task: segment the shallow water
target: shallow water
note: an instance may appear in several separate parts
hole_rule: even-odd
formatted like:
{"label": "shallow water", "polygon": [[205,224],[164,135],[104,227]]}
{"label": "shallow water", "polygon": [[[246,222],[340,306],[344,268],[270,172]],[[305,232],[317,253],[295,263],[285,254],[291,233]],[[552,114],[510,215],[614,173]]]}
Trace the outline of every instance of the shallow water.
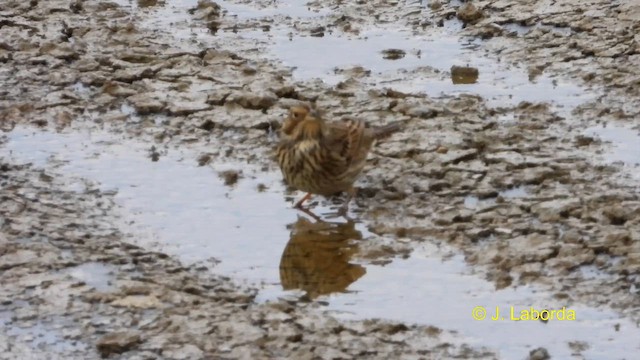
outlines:
{"label": "shallow water", "polygon": [[[622,358],[640,349],[638,326],[610,311],[557,302],[549,293],[537,291],[535,287],[522,287],[499,290],[466,265],[463,258],[452,250],[426,245],[415,250],[408,259],[397,259],[383,267],[358,257],[358,248],[375,235],[366,231],[366,224],[335,224],[321,229],[305,223],[307,216],[292,209],[285,198],[279,174],[268,172],[241,163],[224,163],[198,167],[195,160],[200,153],[183,149],[169,149],[156,163],[149,159],[150,144],[125,140],[101,131],[51,133],[18,127],[12,134],[6,148],[16,160],[33,162],[39,166],[54,165],[64,174],[97,182],[102,190],[117,190],[116,198],[134,235],[132,242],[164,251],[179,258],[185,264],[221,261],[212,270],[260,287],[259,302],[283,296],[298,296],[300,287],[312,297],[328,301],[326,310],[341,318],[358,319],[375,317],[431,325],[460,332],[463,341],[491,347],[508,359],[524,358],[529,350],[542,346],[549,350],[553,358],[569,358],[573,352],[567,343],[584,340],[590,347],[582,353],[589,359]],[[474,43],[466,43],[443,30],[434,30],[434,36],[415,36],[398,29],[364,29],[358,37],[350,38],[329,34],[321,38],[294,35],[290,40],[286,30],[275,28],[268,34],[258,30],[234,32],[223,30],[214,36],[200,25],[193,25],[186,10],[196,5],[196,0],[167,0],[163,4],[143,8],[142,26],[165,29],[169,23],[178,43],[185,47],[197,47],[240,37],[267,44],[267,55],[294,69],[296,79],[320,79],[333,84],[345,79],[334,68],[346,69],[359,64],[375,75],[361,80],[365,85],[423,92],[435,96],[469,93],[480,94],[495,105],[507,105],[524,101],[550,101],[568,111],[594,94],[579,87],[542,74],[531,81],[525,69],[511,68],[476,54]],[[576,311],[577,321],[538,322],[472,320],[471,311],[475,306],[485,306],[491,315],[497,305],[504,311],[512,305],[519,310],[530,307],[556,309],[565,306]],[[242,19],[279,16],[313,17],[324,15],[307,10],[304,1],[293,1],[275,8],[258,9],[224,0],[223,7]],[[619,131],[592,129],[604,139],[614,141],[611,159],[632,163],[638,159],[638,137],[625,130]],[[88,285],[109,290],[109,269],[88,265],[70,274],[84,281],[96,275]],[[452,65],[468,65],[478,68],[480,75],[476,84],[453,85],[448,72]],[[222,170],[243,170],[243,176],[235,186],[225,186],[218,175]],[[397,60],[385,60],[380,52],[390,47],[404,49],[407,55]],[[525,188],[514,188],[500,194],[506,199],[528,196]],[[467,207],[473,208],[491,201],[470,197],[464,200]],[[120,0],[122,4],[136,8],[139,2]],[[123,105],[122,111],[134,116],[132,108]],[[320,216],[329,210],[319,206],[316,211]],[[266,191],[258,191],[259,184],[266,185]],[[74,180],[69,184],[74,187],[82,181]]]}
{"label": "shallow water", "polygon": [[619,162],[623,163],[627,170],[635,180],[640,180],[640,130],[631,128],[627,126],[612,124],[592,127],[585,131],[585,135],[593,136],[602,140],[602,141],[610,143],[610,149],[603,154],[603,157],[606,162]]}
{"label": "shallow water", "polygon": [[65,269],[63,272],[78,280],[83,281],[86,285],[95,289],[101,292],[107,292],[114,289],[113,282],[115,279],[113,272],[116,268],[102,263],[95,262],[93,263],[86,263],[73,267]]}
{"label": "shallow water", "polygon": [[500,196],[507,199],[514,198],[521,198],[529,196],[529,192],[527,191],[526,187],[522,186],[517,186],[519,187],[516,187],[499,192],[499,196]]}
{"label": "shallow water", "polygon": [[32,326],[23,328],[12,326],[8,332],[8,335],[17,337],[21,341],[28,342],[34,347],[44,349],[51,353],[59,353],[86,349],[90,346],[86,344],[72,340],[65,339],[63,334],[53,325],[50,323],[37,322]]}
{"label": "shallow water", "polygon": [[[279,223],[274,223],[273,218],[295,220],[295,213],[283,199],[283,188],[278,174],[261,173],[259,179],[251,179],[251,174],[260,171],[243,164],[230,163],[198,167],[196,161],[198,154],[175,150],[170,150],[155,163],[149,157],[149,144],[121,141],[116,137],[103,132],[87,131],[80,133],[67,132],[61,134],[33,131],[28,129],[16,129],[12,134],[8,148],[18,159],[32,162],[37,166],[43,166],[50,160],[58,164],[60,170],[73,176],[88,178],[99,183],[102,190],[117,190],[116,198],[136,221],[133,225],[137,230],[145,232],[151,227],[151,232],[169,253],[180,254],[182,260],[191,263],[215,258],[224,260],[218,267],[221,271],[235,274],[251,280],[262,278],[254,276],[264,270],[273,272],[268,276],[277,278],[277,266],[282,247],[288,238],[288,231]],[[225,186],[218,173],[229,169],[242,169],[245,177],[232,187]],[[266,185],[267,190],[259,193],[258,184]],[[256,241],[257,233],[267,241]],[[137,223],[145,224],[137,228]]]}
{"label": "shallow water", "polygon": [[[303,19],[325,16],[329,11],[314,12],[308,9],[305,1],[279,2],[264,8],[258,8],[229,1],[218,1],[229,17],[253,21],[266,20],[271,28],[267,33],[259,28],[239,29],[222,29],[213,35],[202,25],[194,24],[188,11],[197,5],[197,0],[165,0],[164,5],[137,9],[141,26],[162,31],[170,28],[172,36],[176,39],[175,45],[190,50],[214,47],[219,44],[233,42],[239,51],[243,49],[260,57],[267,57],[292,68],[294,78],[301,80],[319,79],[333,86],[349,77],[335,70],[347,70],[357,65],[371,71],[374,76],[359,78],[364,85],[377,88],[392,88],[399,91],[424,93],[435,97],[450,96],[464,93],[480,95],[492,106],[514,105],[523,101],[534,102],[549,102],[555,105],[556,111],[566,116],[575,106],[595,98],[595,93],[560,78],[542,74],[530,80],[527,69],[512,67],[478,54],[479,41],[462,40],[455,33],[459,28],[456,21],[447,21],[444,27],[433,27],[428,35],[418,35],[393,25],[386,25],[373,28],[362,28],[359,35],[325,32],[324,37],[314,37],[303,34],[279,23],[277,19],[289,17]],[[455,84],[451,77],[450,70],[453,65],[478,68],[479,74],[477,82],[472,84]],[[383,57],[382,51],[391,48],[406,51],[405,57],[395,60],[388,60]],[[137,8],[135,4],[125,0],[118,0],[121,5]],[[255,51],[266,46],[266,51]]]}
{"label": "shallow water", "polygon": [[[13,338],[22,343],[28,343],[30,348],[34,349],[37,348],[44,350],[51,356],[58,356],[55,358],[60,358],[61,354],[67,354],[74,351],[90,348],[87,344],[71,339],[67,335],[61,331],[62,325],[66,320],[62,319],[56,319],[44,321],[36,319],[29,326],[21,327],[14,325],[13,312],[0,309],[0,326],[6,329],[5,334]],[[33,305],[25,301],[14,302],[22,308],[27,308]]]}
{"label": "shallow water", "polygon": [[[380,317],[409,322],[432,324],[442,328],[458,330],[471,344],[485,345],[498,350],[505,359],[523,358],[528,351],[539,346],[545,347],[553,358],[565,359],[570,358],[569,342],[585,341],[591,348],[583,353],[587,359],[614,359],[623,358],[629,354],[630,349],[640,349],[635,337],[640,334],[640,330],[637,325],[620,318],[613,312],[594,309],[579,305],[565,304],[551,298],[550,294],[536,291],[535,287],[508,288],[496,291],[492,285],[473,273],[464,263],[462,256],[455,256],[447,261],[433,255],[439,251],[434,247],[426,246],[414,252],[408,260],[397,260],[385,267],[369,266],[365,277],[352,286],[353,293],[332,297],[330,307],[336,310],[341,318],[356,319],[366,317]],[[532,306],[537,309],[560,309],[564,307],[575,310],[577,321],[510,321],[507,313],[512,305],[517,313]],[[489,317],[493,316],[497,306],[506,320],[491,321],[487,318],[483,321],[472,320],[471,311],[477,306],[485,307]],[[622,324],[619,332],[615,330],[615,324]]]}
{"label": "shallow water", "polygon": [[509,189],[498,192],[498,196],[479,200],[478,196],[469,195],[464,198],[463,204],[466,208],[471,209],[478,209],[482,207],[493,206],[496,202],[497,197],[501,197],[504,199],[510,199],[525,198],[530,195],[529,192],[525,186],[519,186]]}
{"label": "shallow water", "polygon": [[[294,69],[293,76],[303,80],[318,78],[329,84],[335,84],[347,78],[334,69],[348,69],[359,65],[377,76],[361,79],[363,83],[375,87],[389,87],[400,91],[424,93],[434,97],[448,96],[464,93],[481,95],[493,106],[515,105],[522,101],[537,102],[551,102],[560,108],[573,107],[594,97],[579,86],[542,74],[532,81],[524,69],[512,68],[478,55],[473,43],[465,43],[455,36],[434,28],[434,34],[429,36],[415,35],[399,29],[387,28],[366,30],[355,38],[327,34],[323,37],[297,36],[291,39],[283,36],[277,38],[272,50],[273,56]],[[453,65],[460,66],[470,66],[478,69],[479,75],[477,82],[472,84],[455,84],[448,73]],[[404,50],[406,54],[403,58],[396,60],[383,59],[382,51],[391,48]]]}
{"label": "shallow water", "polygon": [[[554,357],[568,358],[572,351],[567,344],[572,341],[584,341],[591,347],[583,353],[590,359],[618,358],[640,348],[636,340],[640,334],[637,326],[609,311],[558,302],[549,293],[537,291],[535,287],[522,287],[499,290],[466,265],[462,256],[451,250],[426,243],[414,251],[408,259],[397,259],[384,266],[360,258],[358,249],[376,236],[366,231],[366,224],[350,223],[335,218],[333,225],[315,224],[312,218],[291,208],[284,196],[279,174],[253,169],[245,164],[231,163],[197,167],[195,151],[171,149],[156,162],[149,160],[148,144],[122,139],[103,131],[92,131],[55,133],[18,127],[10,135],[5,149],[17,162],[32,162],[38,166],[54,165],[58,171],[73,177],[89,178],[104,190],[117,190],[116,199],[127,219],[136,222],[129,227],[135,234],[131,241],[177,256],[185,264],[210,261],[214,258],[222,261],[212,270],[260,287],[258,302],[301,293],[298,289],[292,293],[282,290],[302,288],[312,297],[328,301],[325,310],[347,319],[380,318],[430,325],[459,332],[463,341],[497,349],[506,358],[521,358],[533,348],[544,346]],[[537,309],[559,309],[563,306],[576,311],[577,321],[477,321],[472,319],[471,312],[475,306],[485,306],[491,316],[498,305],[504,313],[513,305],[517,311],[533,306]],[[88,265],[70,274],[82,279],[95,272],[97,276],[91,287],[109,286],[107,268]],[[232,187],[226,186],[217,174],[226,169],[242,169],[243,177]],[[505,198],[527,195],[521,188],[515,188],[504,194]],[[314,209],[318,216],[329,211],[325,206]],[[266,185],[266,191],[258,191],[258,184]],[[619,332],[614,329],[615,323],[621,325]]]}

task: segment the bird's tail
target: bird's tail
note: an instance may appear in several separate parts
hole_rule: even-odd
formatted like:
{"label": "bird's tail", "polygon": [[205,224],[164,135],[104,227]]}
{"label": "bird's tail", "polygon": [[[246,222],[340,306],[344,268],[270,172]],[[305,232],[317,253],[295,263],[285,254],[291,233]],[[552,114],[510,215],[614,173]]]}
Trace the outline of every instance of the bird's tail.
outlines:
{"label": "bird's tail", "polygon": [[402,123],[398,121],[397,122],[393,122],[384,126],[373,128],[374,133],[374,137],[375,139],[379,139],[384,138],[402,129]]}

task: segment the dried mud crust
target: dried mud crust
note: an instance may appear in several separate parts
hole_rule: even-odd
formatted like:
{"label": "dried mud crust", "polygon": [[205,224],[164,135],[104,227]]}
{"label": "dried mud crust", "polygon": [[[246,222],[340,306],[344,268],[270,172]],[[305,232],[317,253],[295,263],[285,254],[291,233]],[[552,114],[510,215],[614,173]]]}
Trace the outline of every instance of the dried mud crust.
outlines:
{"label": "dried mud crust", "polygon": [[[541,73],[559,74],[582,85],[599,96],[561,117],[549,104],[524,102],[513,107],[489,108],[481,97],[461,96],[451,100],[436,100],[417,94],[368,89],[356,74],[326,91],[312,83],[297,84],[297,92],[315,100],[328,119],[354,115],[375,124],[398,120],[405,121],[406,129],[375,149],[357,202],[364,207],[362,217],[370,220],[372,232],[423,241],[442,241],[462,249],[470,264],[483,266],[497,288],[533,283],[548,287],[561,301],[610,306],[637,319],[640,300],[636,295],[640,276],[640,201],[637,183],[628,180],[618,166],[598,165],[592,158],[603,146],[597,139],[583,135],[583,130],[596,124],[622,120],[626,124],[638,115],[638,48],[639,6],[620,2],[549,2],[532,0],[519,2],[499,1],[476,1],[464,4],[454,1],[433,1],[426,7],[415,1],[356,1],[308,2],[311,10],[331,10],[330,15],[295,21],[297,35],[316,36],[320,30],[350,37],[375,24],[403,23],[417,33],[428,33],[430,28],[461,20],[464,24],[461,34],[482,39],[489,56],[525,65],[533,82]],[[595,269],[611,276],[605,281],[594,279],[587,269]],[[511,197],[501,194],[510,189],[522,190],[523,196]],[[510,25],[521,26],[522,36]],[[256,6],[274,6],[265,1]],[[500,121],[507,116],[515,121]]]}
{"label": "dried mud crust", "polygon": [[[212,275],[204,264],[186,268],[164,254],[145,250],[125,242],[117,224],[112,196],[101,192],[88,183],[83,184],[84,190],[65,190],[71,180],[54,172],[48,172],[25,165],[14,165],[0,162],[0,265],[2,286],[0,290],[0,359],[46,358],[85,359],[122,354],[117,358],[136,359],[161,357],[169,359],[228,358],[304,358],[401,357],[495,358],[490,352],[450,344],[444,339],[452,335],[434,327],[407,326],[380,321],[340,322],[313,310],[319,304],[281,301],[258,305],[253,302],[255,291],[233,285],[229,279]],[[109,272],[103,285],[95,284],[93,277],[83,278],[75,275],[74,271],[85,264],[102,264]]]}
{"label": "dried mud crust", "polygon": [[[640,5],[634,1],[619,1],[597,0],[585,2],[580,0],[564,1],[526,0],[522,1],[494,0],[477,0],[466,2],[451,0],[436,0],[430,1],[408,0],[348,1],[336,0],[332,1],[311,1],[306,4],[313,11],[330,10],[330,14],[316,19],[296,19],[295,31],[302,35],[316,36],[320,33],[336,33],[348,36],[359,36],[361,31],[377,26],[401,25],[417,34],[426,34],[432,32],[434,27],[462,27],[459,35],[482,39],[483,49],[489,50],[484,54],[501,61],[524,65],[533,81],[542,74],[559,74],[599,93],[597,99],[579,107],[575,115],[579,117],[581,125],[585,127],[596,121],[623,121],[637,127],[632,121],[639,115],[640,51]],[[268,8],[274,6],[272,1],[257,1],[235,0],[233,2]]]}
{"label": "dried mud crust", "polygon": [[[104,124],[129,136],[146,140],[158,149],[205,146],[212,142],[206,160],[234,159],[262,166],[267,171],[277,171],[270,155],[274,140],[267,134],[276,127],[290,105],[300,101],[314,101],[327,118],[360,117],[377,126],[395,120],[405,122],[405,129],[377,147],[363,176],[356,209],[377,235],[414,240],[390,244],[392,254],[406,254],[417,241],[445,242],[464,252],[469,263],[482,267],[498,288],[533,283],[550,290],[563,301],[609,306],[637,319],[640,300],[631,290],[638,287],[640,268],[640,203],[636,186],[627,182],[615,166],[595,166],[589,158],[602,144],[575,131],[591,124],[590,114],[600,113],[603,120],[620,113],[604,101],[583,105],[579,112],[581,123],[554,114],[548,105],[524,103],[513,107],[489,108],[481,97],[461,96],[443,100],[389,90],[368,90],[356,76],[333,87],[317,82],[295,82],[288,69],[262,59],[252,43],[220,37],[212,47],[189,41],[175,41],[169,33],[141,28],[138,18],[113,3],[92,1],[11,1],[0,4],[0,126],[7,132],[18,122],[51,129],[100,127]],[[5,164],[8,187],[3,186],[3,225],[3,282],[17,285],[3,288],[3,308],[26,313],[12,321],[14,326],[32,326],[37,316],[65,318],[83,325],[83,329],[63,336],[94,351],[98,342],[102,352],[116,352],[124,346],[137,350],[124,356],[207,354],[218,356],[294,356],[316,352],[320,357],[338,350],[350,356],[439,355],[451,350],[463,357],[492,357],[487,353],[423,343],[433,329],[414,327],[398,332],[393,325],[375,322],[343,323],[308,312],[299,304],[254,305],[251,293],[197,269],[185,268],[165,256],[121,243],[120,231],[104,219],[112,200],[96,191],[79,194],[54,190],[58,176],[44,185],[37,170]],[[457,16],[453,1],[433,10],[393,1],[358,1],[342,3],[310,3],[310,8],[328,7],[335,12],[327,18],[282,22],[301,34],[332,22],[334,31],[356,33],[358,26],[399,19],[421,31],[428,31],[428,24]],[[592,67],[601,75],[592,78],[614,95],[630,90],[614,82],[637,77],[637,68],[628,67],[629,77],[615,76],[612,59],[589,56],[547,66],[543,71],[569,71],[568,77]],[[87,262],[104,262],[114,267],[116,290],[102,294],[63,275],[60,271]],[[261,21],[237,21],[224,16],[213,3],[204,2],[192,15],[200,29],[265,29]],[[523,10],[520,4],[507,7],[476,2],[484,17],[466,14],[468,34],[496,22],[498,14]],[[505,38],[503,53],[543,43],[549,33],[534,29],[541,36],[513,42],[506,31],[492,36]],[[521,186],[527,195],[513,198],[500,193]],[[10,352],[38,351],[14,341]],[[593,278],[580,270],[587,266],[608,276]],[[53,304],[49,289],[58,289],[65,301]],[[602,20],[610,21],[616,12],[603,6]],[[537,68],[545,48],[530,63]],[[514,61],[525,61],[522,52],[513,52]],[[503,114],[514,118],[512,122],[498,121]],[[565,39],[557,39],[558,48],[565,49]],[[599,32],[593,32],[593,43],[599,43]],[[464,199],[478,199],[471,205]]]}
{"label": "dried mud crust", "polygon": [[[603,94],[596,100],[578,108],[576,114],[584,122],[596,120],[629,122],[636,118],[640,112],[639,100],[640,66],[640,5],[637,1],[572,1],[552,2],[537,0],[515,2],[507,1],[476,1],[472,2],[482,17],[466,24],[465,34],[485,39],[487,48],[509,61],[526,65],[532,79],[543,73],[560,73],[588,87],[603,89]],[[455,10],[457,15],[461,11],[450,2],[440,10],[435,12],[434,16],[448,16]]]}

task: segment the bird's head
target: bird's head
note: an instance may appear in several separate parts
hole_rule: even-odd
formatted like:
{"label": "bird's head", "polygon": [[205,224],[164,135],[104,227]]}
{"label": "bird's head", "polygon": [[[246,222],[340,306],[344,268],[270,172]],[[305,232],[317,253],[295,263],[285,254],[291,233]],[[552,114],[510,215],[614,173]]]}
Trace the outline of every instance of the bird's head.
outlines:
{"label": "bird's head", "polygon": [[307,115],[311,111],[309,107],[305,105],[298,105],[290,108],[288,117],[285,120],[281,128],[281,133],[285,135],[291,136],[293,133],[295,128],[304,120]]}
{"label": "bird's head", "polygon": [[307,140],[319,140],[323,138],[325,125],[324,122],[315,112],[311,111],[305,117],[303,121],[299,123],[295,130],[293,134],[294,139],[298,141]]}

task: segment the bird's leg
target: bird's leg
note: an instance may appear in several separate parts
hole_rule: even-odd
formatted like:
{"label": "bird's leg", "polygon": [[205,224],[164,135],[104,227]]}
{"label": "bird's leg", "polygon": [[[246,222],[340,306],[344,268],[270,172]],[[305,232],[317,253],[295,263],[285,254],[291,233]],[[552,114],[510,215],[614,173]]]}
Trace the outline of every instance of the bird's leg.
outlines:
{"label": "bird's leg", "polygon": [[348,212],[348,206],[350,202],[355,196],[357,192],[356,188],[352,187],[347,190],[347,196],[345,201],[341,208],[339,209],[338,214],[341,216],[346,216]]}
{"label": "bird's leg", "polygon": [[324,223],[325,221],[320,218],[320,217],[316,215],[308,209],[302,208],[301,207],[297,209],[300,211],[301,211],[311,217],[318,223]]}
{"label": "bird's leg", "polygon": [[301,209],[302,208],[302,204],[312,196],[312,194],[311,193],[307,193],[303,198],[294,205],[294,209],[295,208]]}

